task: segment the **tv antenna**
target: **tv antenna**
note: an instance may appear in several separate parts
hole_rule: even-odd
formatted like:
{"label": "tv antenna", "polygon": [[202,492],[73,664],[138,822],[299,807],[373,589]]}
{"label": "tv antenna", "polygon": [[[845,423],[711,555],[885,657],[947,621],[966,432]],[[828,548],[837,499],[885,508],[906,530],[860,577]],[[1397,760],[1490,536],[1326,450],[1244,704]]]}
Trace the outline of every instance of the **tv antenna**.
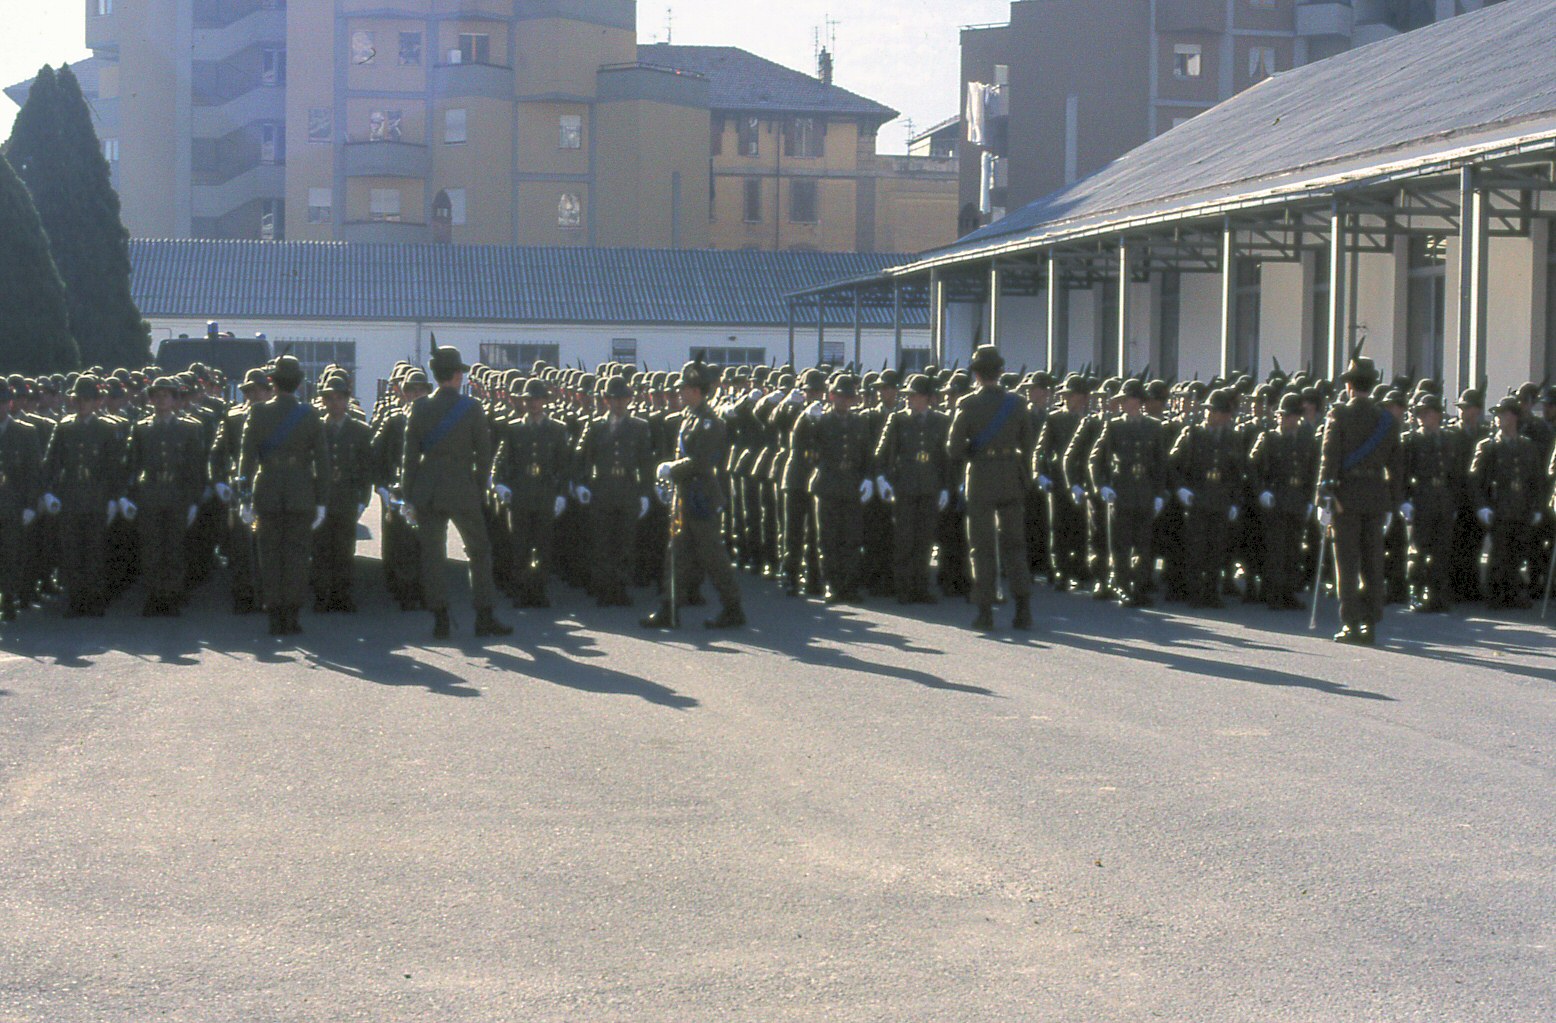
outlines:
{"label": "tv antenna", "polygon": [[673,7],[666,7],[666,14],[665,41],[668,44],[673,43],[673,26],[674,20]]}

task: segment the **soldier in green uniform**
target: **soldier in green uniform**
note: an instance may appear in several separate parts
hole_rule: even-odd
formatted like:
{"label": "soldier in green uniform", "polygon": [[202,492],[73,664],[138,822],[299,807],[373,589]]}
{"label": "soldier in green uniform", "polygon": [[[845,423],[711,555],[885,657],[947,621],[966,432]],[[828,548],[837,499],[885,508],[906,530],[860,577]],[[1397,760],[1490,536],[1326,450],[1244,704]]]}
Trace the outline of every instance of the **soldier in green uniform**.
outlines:
{"label": "soldier in green uniform", "polygon": [[1154,567],[1152,541],[1154,520],[1165,507],[1167,448],[1161,422],[1143,413],[1146,391],[1143,381],[1129,378],[1120,390],[1121,414],[1106,421],[1087,461],[1092,487],[1104,503],[1113,577],[1112,587],[1125,607],[1146,607],[1153,603],[1148,593]]}
{"label": "soldier in green uniform", "polygon": [[1400,458],[1403,501],[1397,511],[1409,534],[1409,577],[1412,590],[1411,610],[1419,612],[1447,611],[1451,605],[1451,568],[1456,513],[1466,499],[1466,481],[1453,437],[1442,428],[1443,407],[1440,399],[1433,393],[1418,393],[1413,403],[1416,427],[1402,439]]}
{"label": "soldier in green uniform", "polygon": [[1191,606],[1212,609],[1223,607],[1220,593],[1222,576],[1230,552],[1230,528],[1238,518],[1245,482],[1246,460],[1242,440],[1231,423],[1236,410],[1236,397],[1230,389],[1218,388],[1206,398],[1206,422],[1191,426],[1181,433],[1170,452],[1170,476],[1180,505],[1186,509],[1185,536],[1188,548],[1185,558],[1188,574],[1188,596]]}
{"label": "soldier in green uniform", "polygon": [[1481,597],[1479,566],[1486,531],[1477,517],[1477,509],[1467,483],[1471,464],[1479,442],[1490,435],[1490,425],[1484,415],[1484,398],[1480,389],[1468,388],[1462,391],[1456,403],[1457,418],[1443,429],[1452,444],[1459,476],[1467,482],[1455,515],[1452,553],[1450,559],[1450,575],[1454,601],[1475,601]]}
{"label": "soldier in green uniform", "polygon": [[595,551],[591,589],[599,606],[628,606],[629,561],[622,547],[634,533],[636,523],[648,515],[653,476],[655,446],[648,422],[630,414],[631,390],[623,376],[611,376],[603,385],[606,413],[589,422],[577,444],[575,478],[578,501],[586,508],[591,550]]}
{"label": "soldier in green uniform", "polygon": [[118,514],[117,498],[124,493],[124,443],[118,432],[98,414],[103,391],[99,378],[86,374],[76,380],[72,395],[76,412],[62,420],[52,433],[45,459],[45,508],[59,517],[61,576],[67,598],[66,617],[103,616],[109,601],[102,571],[106,553],[107,528]]}
{"label": "soldier in green uniform", "polygon": [[451,520],[458,530],[468,557],[477,636],[506,636],[513,630],[494,616],[496,594],[492,571],[491,549],[480,507],[494,454],[488,426],[476,400],[460,394],[467,367],[456,348],[440,347],[433,352],[431,367],[438,390],[413,404],[405,427],[401,482],[406,520],[418,529],[421,549],[421,581],[426,605],[434,616],[434,638],[447,638],[451,631],[447,592],[447,529]]}
{"label": "soldier in green uniform", "polygon": [[1321,525],[1333,532],[1342,624],[1336,642],[1371,646],[1376,641],[1375,630],[1382,617],[1385,583],[1383,562],[1385,525],[1402,500],[1397,455],[1400,439],[1395,418],[1371,399],[1370,394],[1378,375],[1370,358],[1355,357],[1342,378],[1346,385],[1346,400],[1331,408],[1326,419],[1320,457],[1318,501]]}
{"label": "soldier in green uniform", "polygon": [[226,509],[226,523],[219,542],[228,564],[234,615],[251,613],[259,607],[253,531],[251,527],[242,521],[242,508],[252,503],[247,482],[239,477],[239,468],[243,425],[251,409],[269,400],[273,393],[268,376],[263,369],[255,368],[247,371],[240,388],[244,401],[233,406],[224,413],[210,454],[210,472],[216,496]]}
{"label": "soldier in green uniform", "polygon": [[890,414],[874,453],[877,493],[892,507],[896,598],[900,604],[936,602],[929,588],[931,560],[938,513],[949,505],[951,482],[946,445],[949,436],[950,418],[932,407],[935,384],[924,374],[914,374],[907,379],[907,407]]}
{"label": "soldier in green uniform", "polygon": [[304,380],[301,366],[294,357],[284,356],[278,359],[270,376],[276,393],[270,400],[252,409],[247,417],[240,446],[239,477],[252,481],[251,513],[255,529],[262,598],[269,615],[269,635],[277,636],[300,633],[300,611],[308,590],[310,553],[314,544],[311,532],[319,529],[327,515],[328,459],[318,411],[295,395]]}
{"label": "soldier in green uniform", "polygon": [[827,385],[825,375],[820,369],[810,368],[801,376],[797,392],[786,398],[783,412],[777,413],[781,435],[787,433],[787,449],[780,454],[784,533],[784,575],[787,594],[797,595],[803,587],[808,595],[821,595],[821,587],[814,509],[808,489],[808,482],[813,472],[815,451],[808,438],[816,420],[826,408],[823,401]]}
{"label": "soldier in green uniform", "polygon": [[0,620],[8,622],[15,620],[25,585],[26,552],[26,534],[37,518],[35,506],[43,486],[43,449],[33,426],[14,417],[12,413],[14,394],[9,380],[0,380]]}
{"label": "soldier in green uniform", "polygon": [[959,402],[953,415],[946,448],[952,469],[960,475],[967,508],[967,534],[972,567],[972,601],[979,611],[971,627],[984,632],[994,628],[992,612],[1000,572],[1007,578],[1015,605],[1012,627],[1023,630],[1031,627],[1030,595],[1031,575],[1026,566],[1025,520],[1026,464],[1034,444],[1025,400],[999,385],[1004,360],[996,347],[989,345],[978,347],[969,363],[978,388]]}
{"label": "soldier in green uniform", "polygon": [[1260,432],[1249,455],[1249,488],[1257,492],[1257,503],[1261,511],[1263,567],[1263,602],[1273,610],[1300,610],[1304,606],[1296,597],[1302,574],[1304,539],[1312,508],[1311,501],[1316,481],[1318,449],[1311,431],[1304,429],[1300,394],[1290,392],[1280,397],[1278,427]]}
{"label": "soldier in green uniform", "polygon": [[315,534],[313,561],[314,611],[355,613],[353,573],[356,548],[356,528],[369,503],[373,473],[372,436],[367,424],[350,414],[352,390],[345,376],[336,376],[328,380],[320,392],[325,411],[324,426],[326,486],[326,515]]}
{"label": "soldier in green uniform", "polygon": [[[1521,576],[1530,548],[1529,532],[1543,521],[1550,484],[1538,443],[1521,429],[1523,410],[1518,398],[1510,395],[1496,405],[1497,433],[1478,443],[1470,470],[1470,483],[1480,524],[1489,532],[1491,543],[1487,589],[1488,607],[1522,609],[1531,606],[1528,588]],[[1538,575],[1543,566],[1530,566],[1530,575]]]}
{"label": "soldier in green uniform", "polygon": [[827,409],[812,419],[812,426],[804,434],[804,444],[813,470],[806,484],[814,501],[821,569],[825,587],[825,599],[831,603],[859,601],[860,596],[863,531],[863,505],[874,497],[874,484],[868,472],[873,452],[868,421],[853,410],[858,397],[858,378],[849,373],[840,373],[830,382]]}
{"label": "soldier in green uniform", "polygon": [[[1038,485],[1035,474],[1030,474],[1026,505],[1026,532],[1028,548],[1028,567],[1033,575],[1043,574],[1052,584],[1052,576],[1048,551],[1049,536],[1048,496]],[[1027,375],[1020,383],[1028,404],[1028,416],[1031,421],[1031,433],[1034,438],[1040,438],[1051,410],[1050,405],[1055,383],[1053,376],[1044,371],[1037,371]],[[1035,460],[1037,443],[1035,439],[1033,456]]]}
{"label": "soldier in green uniform", "polygon": [[546,584],[552,553],[555,521],[567,506],[566,493],[572,465],[572,445],[566,426],[546,413],[550,390],[544,381],[534,377],[524,384],[522,394],[524,416],[507,423],[499,437],[492,469],[493,490],[507,511],[511,540],[512,572],[517,584],[514,606],[537,608],[550,607]]}
{"label": "soldier in green uniform", "polygon": [[1062,392],[1064,407],[1049,414],[1044,421],[1033,450],[1031,476],[1048,505],[1050,577],[1055,588],[1063,591],[1082,584],[1088,576],[1085,554],[1085,506],[1073,497],[1073,491],[1066,484],[1064,458],[1085,414],[1089,399],[1089,388],[1080,374],[1070,374],[1065,380]]}
{"label": "soldier in green uniform", "polygon": [[666,574],[665,599],[658,611],[642,620],[644,628],[667,628],[675,626],[679,604],[685,602],[689,581],[700,572],[709,578],[721,600],[721,614],[705,623],[708,628],[735,628],[747,623],[741,605],[740,595],[722,538],[722,516],[726,495],[719,473],[728,455],[727,425],[710,409],[707,399],[714,385],[710,373],[701,362],[686,363],[680,375],[681,423],[677,437],[675,457],[660,464],[655,475],[662,482],[674,488]]}
{"label": "soldier in green uniform", "polygon": [[149,591],[141,613],[144,617],[178,616],[185,584],[185,533],[195,522],[206,481],[206,445],[200,424],[175,415],[175,397],[180,385],[169,377],[158,377],[147,390],[153,414],[136,423],[130,435],[127,474],[129,494],[121,504],[121,514],[138,523],[141,568]]}
{"label": "soldier in green uniform", "polygon": [[412,403],[430,393],[430,385],[422,369],[404,366],[397,381],[391,380],[392,396],[375,430],[372,443],[378,494],[381,505],[381,555],[387,588],[402,610],[411,610],[424,606],[420,575],[420,541],[404,514],[399,484],[402,475],[405,427]]}
{"label": "soldier in green uniform", "polygon": [[[863,548],[862,581],[865,591],[876,596],[891,596],[895,591],[895,581],[892,568],[894,517],[892,505],[877,491],[863,507],[862,544]],[[866,376],[866,390],[873,400],[858,413],[867,423],[869,439],[868,446],[872,453],[877,449],[888,419],[899,408],[900,378],[896,369],[885,368],[878,374]]]}

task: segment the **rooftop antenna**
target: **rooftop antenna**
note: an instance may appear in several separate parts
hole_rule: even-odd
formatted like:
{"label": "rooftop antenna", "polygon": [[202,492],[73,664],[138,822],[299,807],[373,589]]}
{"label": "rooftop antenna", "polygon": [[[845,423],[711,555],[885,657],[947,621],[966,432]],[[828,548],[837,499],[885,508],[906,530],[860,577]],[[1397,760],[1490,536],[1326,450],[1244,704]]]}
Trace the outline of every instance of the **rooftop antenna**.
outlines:
{"label": "rooftop antenna", "polygon": [[674,20],[673,11],[673,7],[666,7],[666,18],[665,41],[667,45],[673,43],[673,24]]}
{"label": "rooftop antenna", "polygon": [[825,85],[832,85],[836,45],[836,30],[840,22],[836,19],[831,18],[829,14],[824,14],[822,25],[813,29],[813,47],[818,79]]}

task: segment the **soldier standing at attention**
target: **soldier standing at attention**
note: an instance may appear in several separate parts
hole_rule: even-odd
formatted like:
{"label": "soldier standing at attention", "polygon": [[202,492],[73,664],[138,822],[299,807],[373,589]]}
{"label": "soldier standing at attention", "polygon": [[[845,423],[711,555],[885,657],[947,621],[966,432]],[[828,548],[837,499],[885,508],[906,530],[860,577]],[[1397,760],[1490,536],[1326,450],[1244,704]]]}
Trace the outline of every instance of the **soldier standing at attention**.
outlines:
{"label": "soldier standing at attention", "polygon": [[630,414],[631,389],[623,376],[611,376],[604,384],[603,391],[607,412],[587,424],[576,448],[578,502],[586,508],[594,569],[591,587],[599,606],[631,606],[628,589],[630,561],[627,551],[637,523],[648,514],[654,467],[654,441],[648,421]]}
{"label": "soldier standing at attention", "polygon": [[25,534],[36,518],[35,505],[42,488],[42,450],[36,430],[29,424],[12,418],[13,392],[8,381],[0,379],[0,621],[15,621],[19,599],[25,584]]}
{"label": "soldier standing at attention", "polygon": [[508,509],[511,536],[512,572],[516,585],[515,607],[549,608],[546,587],[554,536],[554,522],[566,510],[568,481],[572,459],[572,445],[566,426],[546,413],[550,391],[545,381],[534,377],[523,384],[523,417],[509,422],[498,442],[492,473],[494,489],[501,504]]}
{"label": "soldier standing at attention", "polygon": [[1165,507],[1167,451],[1161,422],[1142,413],[1146,392],[1144,382],[1134,378],[1124,381],[1120,393],[1122,414],[1106,421],[1088,459],[1091,484],[1104,503],[1114,589],[1125,607],[1148,607],[1153,603],[1147,592],[1155,565],[1152,542],[1154,521]]}
{"label": "soldier standing at attention", "polygon": [[141,569],[149,590],[141,612],[144,617],[178,617],[185,578],[185,533],[195,522],[206,479],[206,447],[200,423],[178,417],[174,407],[179,384],[168,376],[155,379],[147,391],[153,414],[135,424],[131,433],[128,454],[129,496],[121,501],[121,513],[126,519],[138,521]]}
{"label": "soldier standing at attention", "polygon": [[1347,398],[1330,409],[1325,425],[1320,457],[1318,502],[1321,527],[1333,531],[1342,628],[1335,636],[1335,642],[1373,646],[1384,603],[1384,534],[1386,522],[1400,503],[1401,489],[1397,461],[1400,439],[1395,417],[1368,396],[1378,377],[1371,359],[1356,357],[1342,376]]}
{"label": "soldier standing at attention", "polygon": [[825,585],[825,598],[828,603],[857,602],[860,596],[864,512],[862,506],[874,497],[874,484],[868,473],[872,452],[869,420],[853,411],[858,395],[858,378],[843,372],[834,378],[829,389],[829,408],[816,418],[806,437],[815,467],[807,483],[814,500],[821,570]]}
{"label": "soldier standing at attention", "polygon": [[365,422],[349,414],[352,392],[345,376],[331,377],[321,391],[325,414],[323,428],[326,456],[327,494],[325,519],[315,536],[313,584],[315,598],[314,611],[355,613],[353,570],[356,546],[356,527],[365,510],[371,493],[372,471],[371,432]]}
{"label": "soldier standing at attention", "polygon": [[[1523,410],[1518,398],[1510,395],[1496,405],[1497,434],[1478,443],[1470,471],[1470,482],[1480,523],[1488,530],[1491,542],[1487,590],[1487,607],[1523,609],[1531,605],[1528,589],[1519,576],[1528,553],[1530,532],[1544,520],[1549,483],[1538,443],[1522,429]],[[1542,566],[1531,566],[1531,575],[1539,575]]]}
{"label": "soldier standing at attention", "polygon": [[447,592],[447,531],[450,520],[458,530],[467,553],[477,636],[507,636],[513,631],[493,614],[496,596],[491,559],[491,549],[482,514],[483,493],[493,458],[492,440],[478,401],[460,393],[467,367],[454,347],[436,347],[429,364],[438,388],[432,395],[418,400],[411,407],[404,433],[402,490],[406,520],[418,529],[421,549],[421,584],[426,605],[434,614],[434,638],[448,638],[451,628]]}
{"label": "soldier standing at attention", "polygon": [[97,414],[103,391],[98,377],[85,374],[76,381],[72,397],[77,411],[54,428],[45,458],[48,493],[43,500],[46,508],[60,515],[61,574],[68,602],[66,617],[103,616],[109,601],[102,574],[108,526],[118,514],[116,499],[123,491],[124,446],[118,432]]}
{"label": "soldier standing at attention", "polygon": [[1287,393],[1279,400],[1279,428],[1265,430],[1255,439],[1249,458],[1250,487],[1258,491],[1258,504],[1262,511],[1263,599],[1272,610],[1301,610],[1303,606],[1296,596],[1302,572],[1304,535],[1311,511],[1311,501],[1317,473],[1317,446],[1311,432],[1303,427],[1302,402],[1298,393]]}
{"label": "soldier standing at attention", "polygon": [[1410,535],[1408,576],[1412,590],[1411,610],[1419,613],[1449,610],[1455,520],[1459,507],[1465,499],[1465,478],[1452,436],[1442,428],[1443,404],[1436,394],[1422,392],[1413,400],[1417,427],[1403,438],[1400,457],[1403,500],[1398,511]]}
{"label": "soldier standing at attention", "polygon": [[1170,452],[1170,468],[1179,503],[1187,510],[1185,523],[1187,584],[1190,606],[1212,609],[1224,607],[1220,596],[1221,578],[1230,553],[1231,529],[1239,514],[1245,479],[1246,458],[1242,440],[1232,424],[1238,399],[1230,388],[1217,388],[1206,399],[1206,421],[1183,430]]}
{"label": "soldier standing at attention", "polygon": [[257,589],[257,566],[254,559],[253,533],[251,527],[242,521],[242,507],[248,505],[250,497],[247,482],[239,477],[243,425],[251,409],[269,400],[272,394],[269,377],[261,368],[247,370],[240,388],[244,401],[228,409],[223,416],[210,454],[210,471],[216,496],[226,507],[226,524],[219,543],[226,557],[231,578],[230,585],[234,614],[246,614],[256,610],[259,604]]}
{"label": "soldier standing at attention", "polygon": [[967,530],[972,566],[972,601],[979,610],[971,628],[986,632],[993,629],[992,607],[996,596],[998,574],[1003,570],[1016,605],[1011,627],[1025,630],[1032,625],[1030,606],[1031,575],[1026,560],[1024,499],[1027,485],[1025,463],[1034,444],[1025,400],[1002,387],[998,381],[1005,362],[996,347],[989,345],[978,347],[969,363],[978,387],[958,403],[946,446],[951,465],[960,469],[967,506]]}
{"label": "soldier standing at attention", "polygon": [[317,411],[295,395],[304,380],[300,363],[289,355],[278,359],[271,376],[276,393],[270,400],[250,411],[243,430],[239,476],[253,482],[252,506],[261,579],[261,594],[269,615],[269,635],[289,635],[301,632],[299,615],[309,582],[309,554],[314,543],[309,531],[318,529],[326,518],[327,458],[322,427]]}
{"label": "soldier standing at attention", "polygon": [[644,628],[673,628],[677,611],[670,598],[674,594],[676,603],[685,602],[691,579],[704,575],[711,581],[722,603],[720,615],[704,623],[710,629],[735,628],[746,624],[736,581],[722,537],[722,512],[725,504],[724,489],[718,474],[727,459],[729,443],[725,422],[710,408],[707,398],[713,384],[707,367],[699,362],[690,362],[681,371],[679,391],[683,408],[674,458],[658,465],[657,478],[674,486],[669,541],[672,548],[665,572],[676,572],[676,580],[666,579],[665,599],[658,611],[640,621]]}
{"label": "soldier standing at attention", "polygon": [[1085,415],[1089,399],[1089,387],[1079,374],[1071,374],[1066,378],[1062,392],[1064,407],[1047,416],[1039,433],[1032,457],[1031,477],[1048,502],[1050,577],[1055,588],[1062,591],[1081,584],[1087,577],[1085,550],[1085,506],[1073,499],[1070,489],[1065,486],[1064,465],[1065,454]]}
{"label": "soldier standing at attention", "polygon": [[423,370],[407,366],[396,381],[392,381],[394,407],[384,414],[375,430],[372,443],[381,508],[382,549],[381,554],[387,588],[402,610],[411,610],[424,605],[420,576],[420,547],[418,538],[404,515],[402,494],[397,494],[405,450],[404,441],[405,427],[412,403],[430,393],[430,385]]}
{"label": "soldier standing at attention", "polygon": [[937,602],[929,588],[931,558],[938,514],[949,505],[950,479],[946,447],[951,419],[944,413],[932,408],[935,384],[927,375],[914,374],[907,380],[907,408],[890,414],[874,454],[877,492],[893,511],[892,534],[895,548],[896,596],[899,604]]}

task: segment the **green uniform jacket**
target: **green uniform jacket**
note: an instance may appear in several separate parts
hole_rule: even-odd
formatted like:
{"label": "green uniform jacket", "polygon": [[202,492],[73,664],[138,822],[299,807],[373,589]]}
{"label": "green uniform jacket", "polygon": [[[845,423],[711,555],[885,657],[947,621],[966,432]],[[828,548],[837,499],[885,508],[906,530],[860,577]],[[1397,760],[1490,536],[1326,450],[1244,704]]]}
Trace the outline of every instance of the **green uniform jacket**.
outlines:
{"label": "green uniform jacket", "polygon": [[[245,422],[240,449],[240,476],[252,482],[252,501],[255,512],[260,515],[283,513],[310,514],[327,500],[327,462],[321,421],[316,409],[301,404],[295,395],[280,393],[267,402],[251,409]],[[300,407],[300,417],[278,445],[269,440]]]}
{"label": "green uniform jacket", "polygon": [[84,420],[70,415],[53,430],[45,461],[46,490],[58,498],[65,512],[103,513],[108,502],[125,493],[125,445],[113,425],[95,416]]}
{"label": "green uniform jacket", "polygon": [[574,483],[589,488],[593,500],[612,504],[637,503],[640,498],[648,496],[653,484],[655,464],[655,446],[651,428],[646,420],[628,415],[613,429],[608,415],[596,418],[587,425],[577,445]]}
{"label": "green uniform jacket", "polygon": [[326,419],[322,424],[326,452],[327,506],[330,511],[355,518],[357,506],[366,506],[370,499],[374,470],[371,430],[365,423],[348,414],[337,424],[333,425]]}
{"label": "green uniform jacket", "polygon": [[873,454],[869,422],[862,415],[852,412],[845,413],[829,410],[815,420],[813,428],[807,432],[806,441],[813,454],[810,462],[815,466],[807,482],[812,497],[831,499],[857,499],[860,485],[869,471]]}
{"label": "green uniform jacket", "polygon": [[1452,516],[1462,508],[1467,500],[1467,478],[1458,454],[1459,441],[1444,429],[1432,434],[1418,429],[1404,437],[1401,446],[1400,462],[1404,500],[1413,504],[1417,516]]}
{"label": "green uniform jacket", "polygon": [[143,418],[133,426],[129,443],[127,473],[131,500],[142,510],[181,509],[199,503],[206,483],[206,451],[202,429],[198,422],[172,415],[162,423],[154,417]]}
{"label": "green uniform jacket", "polygon": [[42,454],[37,429],[10,416],[0,427],[0,517],[15,518],[24,510],[34,507],[42,493]]}
{"label": "green uniform jacket", "polygon": [[1530,523],[1534,513],[1544,510],[1548,483],[1538,444],[1527,436],[1506,437],[1500,436],[1483,439],[1477,446],[1470,472],[1470,480],[1476,508],[1491,508],[1494,527],[1498,521]]}
{"label": "green uniform jacket", "polygon": [[[1366,396],[1358,396],[1332,408],[1327,417],[1322,441],[1319,478],[1321,483],[1332,487],[1339,511],[1359,514],[1386,514],[1399,506],[1402,490],[1397,461],[1400,437],[1390,413]],[[1369,444],[1375,432],[1382,438],[1366,455],[1349,468],[1344,465],[1349,458]]]}
{"label": "green uniform jacket", "polygon": [[1193,509],[1224,512],[1233,505],[1242,505],[1246,496],[1246,457],[1242,437],[1232,425],[1217,429],[1205,424],[1196,424],[1182,431],[1170,451],[1170,476],[1173,489],[1186,488],[1194,494]]}
{"label": "green uniform jacket", "polygon": [[727,457],[729,445],[726,425],[705,402],[694,409],[686,409],[682,411],[675,457],[671,464],[670,477],[678,489],[677,497],[682,503],[687,516],[697,519],[713,518],[725,506],[725,494],[718,474]]}
{"label": "green uniform jacket", "polygon": [[1251,489],[1259,493],[1269,492],[1275,497],[1275,511],[1291,514],[1307,514],[1317,480],[1318,447],[1313,433],[1300,425],[1289,435],[1277,429],[1266,430],[1255,441],[1250,455],[1249,476]]}
{"label": "green uniform jacket", "polygon": [[875,452],[875,473],[886,478],[899,498],[934,497],[951,486],[951,473],[946,449],[951,419],[943,412],[930,409],[922,413],[903,410],[892,413],[887,420]]}
{"label": "green uniform jacket", "polygon": [[[1027,490],[1027,468],[1034,442],[1026,399],[997,385],[990,385],[967,395],[958,402],[949,432],[947,452],[953,472],[961,473],[965,489],[964,497],[969,504],[1010,502],[1023,499]],[[990,437],[980,442],[996,418],[1004,419]]]}
{"label": "green uniform jacket", "polygon": [[[405,426],[401,483],[404,500],[418,510],[448,513],[480,511],[486,485],[493,458],[493,447],[489,426],[476,401],[448,388],[440,388],[431,395],[417,400],[412,406]],[[449,428],[441,429],[456,404],[468,403]],[[433,443],[429,443],[435,430],[443,434]]]}
{"label": "green uniform jacket", "polygon": [[1116,491],[1119,508],[1138,510],[1151,507],[1156,498],[1165,496],[1167,480],[1167,453],[1164,430],[1159,420],[1144,414],[1133,420],[1121,415],[1110,419],[1105,423],[1089,457],[1088,468],[1093,488],[1109,487]]}
{"label": "green uniform jacket", "polygon": [[520,511],[552,513],[556,497],[565,495],[572,461],[572,447],[567,428],[558,420],[545,416],[534,423],[523,417],[513,420],[500,432],[492,472],[493,481],[509,488],[513,494],[512,507]]}

